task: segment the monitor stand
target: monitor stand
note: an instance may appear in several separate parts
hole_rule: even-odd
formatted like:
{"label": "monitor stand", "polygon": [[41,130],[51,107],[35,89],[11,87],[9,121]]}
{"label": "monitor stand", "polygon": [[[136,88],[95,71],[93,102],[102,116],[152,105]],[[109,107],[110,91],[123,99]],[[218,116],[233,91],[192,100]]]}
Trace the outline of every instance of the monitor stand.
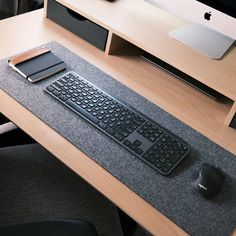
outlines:
{"label": "monitor stand", "polygon": [[204,54],[213,59],[221,59],[234,42],[234,40],[228,37],[208,28],[197,24],[190,24],[183,27],[170,32],[170,36],[181,42],[182,42],[190,47],[191,47]]}

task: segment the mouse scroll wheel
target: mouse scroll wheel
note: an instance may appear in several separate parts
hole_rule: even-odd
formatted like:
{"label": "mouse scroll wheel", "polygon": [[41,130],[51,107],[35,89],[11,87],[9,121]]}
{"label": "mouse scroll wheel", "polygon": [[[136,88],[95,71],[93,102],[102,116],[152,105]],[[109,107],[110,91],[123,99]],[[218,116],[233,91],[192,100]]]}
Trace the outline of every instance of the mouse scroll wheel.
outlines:
{"label": "mouse scroll wheel", "polygon": [[198,186],[206,191],[209,189],[203,185],[199,183]]}

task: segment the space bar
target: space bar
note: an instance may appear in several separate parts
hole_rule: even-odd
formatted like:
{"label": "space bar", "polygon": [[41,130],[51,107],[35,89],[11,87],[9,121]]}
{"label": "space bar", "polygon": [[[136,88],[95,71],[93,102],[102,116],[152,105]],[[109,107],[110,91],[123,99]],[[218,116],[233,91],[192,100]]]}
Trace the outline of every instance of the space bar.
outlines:
{"label": "space bar", "polygon": [[79,112],[82,115],[91,121],[96,124],[99,122],[99,119],[98,119],[89,113],[84,109],[82,108],[78,105],[70,100],[66,101],[67,104],[75,110]]}

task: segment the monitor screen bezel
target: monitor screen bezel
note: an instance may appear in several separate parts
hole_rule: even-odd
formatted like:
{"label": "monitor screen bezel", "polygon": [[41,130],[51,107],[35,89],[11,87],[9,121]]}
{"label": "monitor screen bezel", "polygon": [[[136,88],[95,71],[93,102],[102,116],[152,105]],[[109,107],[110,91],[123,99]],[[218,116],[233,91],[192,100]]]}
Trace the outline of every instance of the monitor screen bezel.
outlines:
{"label": "monitor screen bezel", "polygon": [[234,8],[227,6],[227,5],[217,1],[213,0],[197,0],[197,1],[209,6],[226,14],[232,17],[236,18],[236,8]]}

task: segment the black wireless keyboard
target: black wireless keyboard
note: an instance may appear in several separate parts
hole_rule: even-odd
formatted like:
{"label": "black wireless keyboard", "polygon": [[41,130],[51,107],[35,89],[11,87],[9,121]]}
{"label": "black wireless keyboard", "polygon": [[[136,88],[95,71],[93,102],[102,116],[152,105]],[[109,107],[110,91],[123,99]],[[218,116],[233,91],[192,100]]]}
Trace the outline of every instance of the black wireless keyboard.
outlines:
{"label": "black wireless keyboard", "polygon": [[124,147],[161,174],[166,175],[172,171],[189,152],[189,148],[187,143],[163,127],[130,106],[121,102],[108,94],[76,73],[71,71],[66,73],[49,85],[45,87],[45,91],[51,95],[63,104],[75,112]]}

